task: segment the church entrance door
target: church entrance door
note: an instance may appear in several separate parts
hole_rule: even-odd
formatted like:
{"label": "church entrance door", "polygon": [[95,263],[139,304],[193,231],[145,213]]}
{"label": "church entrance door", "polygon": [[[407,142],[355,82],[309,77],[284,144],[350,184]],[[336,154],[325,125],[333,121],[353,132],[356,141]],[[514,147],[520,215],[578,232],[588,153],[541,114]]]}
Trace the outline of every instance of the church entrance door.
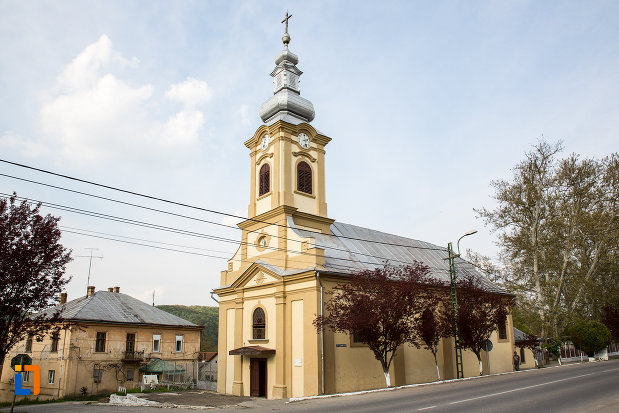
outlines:
{"label": "church entrance door", "polygon": [[266,397],[267,381],[267,363],[265,358],[250,358],[250,397]]}

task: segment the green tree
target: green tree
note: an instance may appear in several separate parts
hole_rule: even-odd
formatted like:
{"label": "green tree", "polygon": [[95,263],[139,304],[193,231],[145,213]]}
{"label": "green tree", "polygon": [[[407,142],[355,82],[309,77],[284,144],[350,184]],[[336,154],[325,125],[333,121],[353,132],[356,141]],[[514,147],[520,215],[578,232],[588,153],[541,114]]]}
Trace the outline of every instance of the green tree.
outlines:
{"label": "green tree", "polygon": [[205,326],[201,332],[200,351],[218,351],[218,307],[203,306],[191,305],[193,306],[175,305],[157,305],[157,308],[199,325]]}
{"label": "green tree", "polygon": [[575,347],[581,350],[591,357],[598,351],[606,347],[611,342],[611,334],[608,328],[603,324],[594,320],[580,320],[569,327],[567,331],[571,340]]}
{"label": "green tree", "polygon": [[519,307],[526,325],[535,330],[531,332],[540,336],[557,338],[566,326],[580,318],[602,318],[602,306],[617,300],[619,293],[619,280],[617,255],[619,242],[619,223],[617,215],[617,204],[619,197],[619,156],[615,153],[601,160],[581,158],[575,154],[562,160],[556,159],[562,145],[539,142],[513,170],[513,179],[492,182],[497,206],[491,210],[484,208],[476,211],[498,235],[502,261],[501,280],[504,287],[518,296]]}

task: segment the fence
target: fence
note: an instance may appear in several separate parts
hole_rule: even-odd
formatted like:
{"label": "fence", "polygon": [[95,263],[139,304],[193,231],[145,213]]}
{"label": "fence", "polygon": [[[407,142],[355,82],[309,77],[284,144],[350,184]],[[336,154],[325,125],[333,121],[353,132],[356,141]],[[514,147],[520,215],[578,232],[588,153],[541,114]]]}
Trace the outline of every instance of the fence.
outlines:
{"label": "fence", "polygon": [[166,385],[189,386],[200,389],[216,391],[217,387],[217,364],[213,363],[190,361],[180,361],[178,362],[170,361],[163,363],[160,385]]}
{"label": "fence", "polygon": [[[584,352],[575,348],[572,342],[564,342],[561,347],[561,358],[562,362],[588,361],[589,359],[588,355]],[[608,357],[619,356],[619,343],[615,342],[611,342],[606,348],[607,354]]]}

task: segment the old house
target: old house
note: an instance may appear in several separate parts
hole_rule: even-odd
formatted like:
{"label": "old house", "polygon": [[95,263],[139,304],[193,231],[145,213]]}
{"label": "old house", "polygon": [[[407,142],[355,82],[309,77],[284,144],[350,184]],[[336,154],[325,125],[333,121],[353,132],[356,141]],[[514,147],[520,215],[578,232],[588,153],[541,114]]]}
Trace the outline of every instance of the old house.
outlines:
{"label": "old house", "polygon": [[[245,143],[250,155],[250,197],[247,219],[238,225],[242,230],[242,244],[221,275],[221,286],[214,291],[220,296],[218,392],[238,395],[283,398],[351,391],[383,387],[385,383],[381,366],[366,345],[345,334],[335,334],[329,331],[317,332],[311,321],[323,311],[327,292],[353,272],[382,266],[386,262],[397,265],[417,260],[429,266],[433,276],[449,281],[446,247],[335,221],[327,215],[325,166],[327,145],[332,139],[311,124],[315,114],[313,104],[300,95],[299,79],[302,73],[297,66],[299,59],[289,48],[290,37],[287,31],[283,37],[284,48],[276,57],[273,71],[274,93],[259,109],[263,123]],[[391,374],[396,385],[437,380],[433,356],[429,351],[406,346],[396,355]],[[512,371],[513,328],[510,315],[492,336],[493,350],[483,357],[484,368],[495,372]],[[454,344],[452,339],[441,342],[439,365],[442,378],[455,378]],[[464,351],[463,357],[464,376],[478,375],[478,360],[472,352]],[[457,270],[482,277],[470,264],[458,258],[456,264]],[[505,292],[485,280],[486,287],[500,294]]]}
{"label": "old house", "polygon": [[[118,286],[104,291],[95,291],[95,287],[88,287],[88,295],[66,302],[66,293],[61,294],[59,306],[66,328],[50,332],[41,342],[30,336],[12,349],[5,362],[0,382],[0,394],[6,399],[12,396],[11,380],[15,377],[9,360],[17,354],[27,354],[33,359],[32,364],[39,365],[41,374],[39,398],[44,399],[79,395],[83,393],[94,394],[116,391],[120,385],[126,388],[139,387],[143,373],[158,374],[148,369],[159,361],[161,365],[174,365],[173,372],[169,369],[170,374],[180,375],[192,370],[189,366],[195,366],[200,348],[200,332],[203,328],[120,292]],[[23,374],[23,388],[33,388],[33,374]],[[57,307],[46,311],[55,311]]]}

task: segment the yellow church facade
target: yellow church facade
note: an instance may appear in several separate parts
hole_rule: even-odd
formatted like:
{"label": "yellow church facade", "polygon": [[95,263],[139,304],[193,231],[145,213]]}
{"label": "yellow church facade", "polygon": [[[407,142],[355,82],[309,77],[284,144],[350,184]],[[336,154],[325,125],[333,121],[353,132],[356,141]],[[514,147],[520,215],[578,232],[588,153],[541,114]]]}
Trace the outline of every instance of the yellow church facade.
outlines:
{"label": "yellow church facade", "polygon": [[[355,342],[351,335],[316,330],[312,322],[323,310],[330,291],[354,272],[383,266],[387,262],[394,265],[419,261],[430,267],[432,276],[449,281],[446,248],[424,242],[338,222],[328,217],[325,188],[325,148],[331,139],[310,125],[314,117],[314,105],[300,95],[298,57],[289,50],[290,35],[284,33],[284,49],[275,59],[276,67],[273,71],[274,95],[261,106],[259,113],[264,123],[245,144],[250,153],[250,200],[247,220],[238,224],[242,231],[242,243],[221,274],[221,286],[214,291],[219,297],[218,392],[237,395],[273,398],[289,398],[381,388],[386,384],[380,363],[366,345]],[[432,352],[407,345],[397,351],[391,370],[392,384],[401,385],[438,380]],[[484,371],[494,373],[512,371],[513,329],[511,317],[492,335],[493,349],[482,357]],[[443,339],[439,351],[439,368],[441,379],[456,378],[455,353],[453,339]],[[464,377],[479,375],[478,359],[472,352],[463,351]],[[457,270],[481,276],[467,263],[458,259]],[[488,287],[499,293],[505,292],[486,281]]]}

